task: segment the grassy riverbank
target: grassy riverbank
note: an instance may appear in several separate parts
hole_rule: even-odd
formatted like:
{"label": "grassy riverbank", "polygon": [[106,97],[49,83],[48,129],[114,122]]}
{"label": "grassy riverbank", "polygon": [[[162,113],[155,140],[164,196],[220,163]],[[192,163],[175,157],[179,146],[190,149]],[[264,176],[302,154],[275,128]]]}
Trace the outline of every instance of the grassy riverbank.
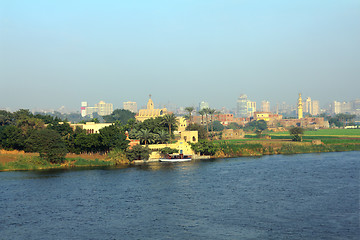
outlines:
{"label": "grassy riverbank", "polygon": [[265,140],[263,141],[259,140],[257,141],[244,142],[238,141],[218,141],[217,144],[219,148],[217,152],[214,157],[219,158],[233,157],[250,156],[257,156],[279,154],[293,154],[310,153],[331,152],[354,151],[360,151],[360,142],[356,143],[344,143],[326,144],[314,145],[308,142],[302,142],[300,143],[288,141]]}
{"label": "grassy riverbank", "polygon": [[[273,154],[297,154],[302,153],[325,152],[354,151],[360,151],[360,129],[320,129],[322,130],[306,131],[303,137],[303,142],[295,142],[291,141],[291,137],[288,132],[278,132],[274,133],[270,132],[266,134],[272,138],[270,139],[258,139],[255,134],[247,134],[245,139],[234,140],[216,141],[220,149],[217,153],[215,157],[226,157],[249,156],[257,156]],[[312,140],[320,140],[322,144],[312,144]]]}
{"label": "grassy riverbank", "polygon": [[[303,137],[303,142],[293,142],[287,132],[275,133],[268,133],[272,139],[261,139],[254,137],[257,135],[246,135],[247,139],[229,140],[218,140],[213,142],[217,150],[213,157],[218,158],[250,156],[257,156],[277,154],[293,154],[323,152],[360,151],[360,129],[325,129],[316,131],[306,131]],[[52,164],[39,157],[37,153],[27,153],[15,151],[10,151],[0,150],[0,171],[29,170],[56,169],[61,169],[81,167],[108,166],[126,166],[130,163],[121,156],[111,156],[95,154],[84,154],[80,155],[72,154],[68,154],[63,164]],[[321,144],[313,144],[312,140],[321,140]]]}
{"label": "grassy riverbank", "polygon": [[0,171],[28,170],[58,169],[74,168],[79,167],[109,166],[114,166],[118,164],[118,162],[111,159],[105,155],[91,154],[93,155],[85,154],[78,155],[74,154],[68,154],[64,162],[60,164],[53,164],[39,157],[39,155],[35,153],[26,153],[19,151],[10,151],[0,150]]}

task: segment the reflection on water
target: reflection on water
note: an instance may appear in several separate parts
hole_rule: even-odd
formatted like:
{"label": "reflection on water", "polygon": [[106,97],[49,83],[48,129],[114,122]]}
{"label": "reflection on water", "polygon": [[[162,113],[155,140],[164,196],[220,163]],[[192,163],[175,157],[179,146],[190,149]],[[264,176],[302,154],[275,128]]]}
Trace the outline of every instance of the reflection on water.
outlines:
{"label": "reflection on water", "polygon": [[260,158],[245,158],[223,159],[176,163],[150,163],[138,166],[125,168],[102,168],[19,172],[0,172],[0,239],[172,239],[357,239],[360,234],[359,229],[359,152],[342,153],[310,154],[283,156],[267,156]]}

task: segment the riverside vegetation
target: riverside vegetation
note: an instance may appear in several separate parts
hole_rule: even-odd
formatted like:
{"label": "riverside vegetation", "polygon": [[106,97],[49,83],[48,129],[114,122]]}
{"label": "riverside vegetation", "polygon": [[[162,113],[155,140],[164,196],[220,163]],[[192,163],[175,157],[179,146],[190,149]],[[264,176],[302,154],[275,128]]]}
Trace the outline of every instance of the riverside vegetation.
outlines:
{"label": "riverside vegetation", "polygon": [[[33,115],[27,110],[20,110],[13,113],[0,110],[0,170],[31,170],[57,168],[86,167],[99,166],[125,166],[131,164],[134,159],[148,159],[150,152],[146,145],[150,143],[164,143],[171,142],[175,137],[172,131],[176,130],[176,119],[173,115],[163,118],[148,119],[143,122],[136,122],[131,112],[125,111],[113,111],[117,113],[104,118],[115,124],[102,129],[96,134],[88,134],[80,128],[72,129],[67,122],[60,124],[61,119],[47,115]],[[323,129],[315,131],[305,131],[299,128],[294,128],[286,132],[273,133],[266,130],[266,123],[260,121],[249,123],[245,128],[246,132],[245,139],[231,140],[207,140],[214,136],[218,125],[215,120],[213,126],[207,127],[196,124],[190,124],[186,130],[199,130],[199,142],[192,145],[193,150],[200,155],[209,155],[216,158],[247,156],[258,156],[272,154],[286,154],[320,152],[349,151],[360,151],[360,129]],[[129,149],[125,134],[125,130],[129,132],[130,138],[139,138],[142,144]],[[312,140],[320,140],[320,143],[313,144]],[[127,120],[127,124],[120,124],[123,119]],[[168,153],[170,149],[164,149],[163,154]],[[263,139],[266,134],[270,139]],[[234,124],[228,127],[239,127]]]}

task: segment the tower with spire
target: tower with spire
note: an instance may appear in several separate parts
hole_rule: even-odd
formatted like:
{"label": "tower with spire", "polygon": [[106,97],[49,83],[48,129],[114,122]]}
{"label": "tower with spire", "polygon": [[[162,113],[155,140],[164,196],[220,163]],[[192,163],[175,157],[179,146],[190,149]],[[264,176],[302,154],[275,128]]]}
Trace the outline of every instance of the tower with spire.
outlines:
{"label": "tower with spire", "polygon": [[297,110],[298,114],[298,119],[302,119],[303,117],[303,111],[302,102],[301,93],[299,93],[298,104],[298,112]]}

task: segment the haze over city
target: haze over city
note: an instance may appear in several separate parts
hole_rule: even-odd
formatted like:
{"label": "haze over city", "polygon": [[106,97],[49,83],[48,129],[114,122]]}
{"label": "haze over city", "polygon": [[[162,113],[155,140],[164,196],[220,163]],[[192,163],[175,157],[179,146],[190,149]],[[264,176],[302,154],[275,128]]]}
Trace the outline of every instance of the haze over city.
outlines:
{"label": "haze over city", "polygon": [[264,99],[274,104],[284,102],[295,104],[299,93],[320,101],[321,105],[334,101],[348,101],[359,98],[360,80],[360,2],[356,0],[328,1],[298,0],[292,1],[100,1],[12,1],[0,2],[0,80],[1,86],[0,107],[15,110],[19,108],[58,108],[62,106],[72,110],[79,110],[81,100],[94,104],[102,100],[113,103],[118,108],[126,101],[133,101],[145,106],[150,93],[156,103],[164,105],[171,103],[180,106],[197,106],[200,101],[207,101],[214,108],[234,108],[239,94],[246,93],[249,99],[259,103]]}

